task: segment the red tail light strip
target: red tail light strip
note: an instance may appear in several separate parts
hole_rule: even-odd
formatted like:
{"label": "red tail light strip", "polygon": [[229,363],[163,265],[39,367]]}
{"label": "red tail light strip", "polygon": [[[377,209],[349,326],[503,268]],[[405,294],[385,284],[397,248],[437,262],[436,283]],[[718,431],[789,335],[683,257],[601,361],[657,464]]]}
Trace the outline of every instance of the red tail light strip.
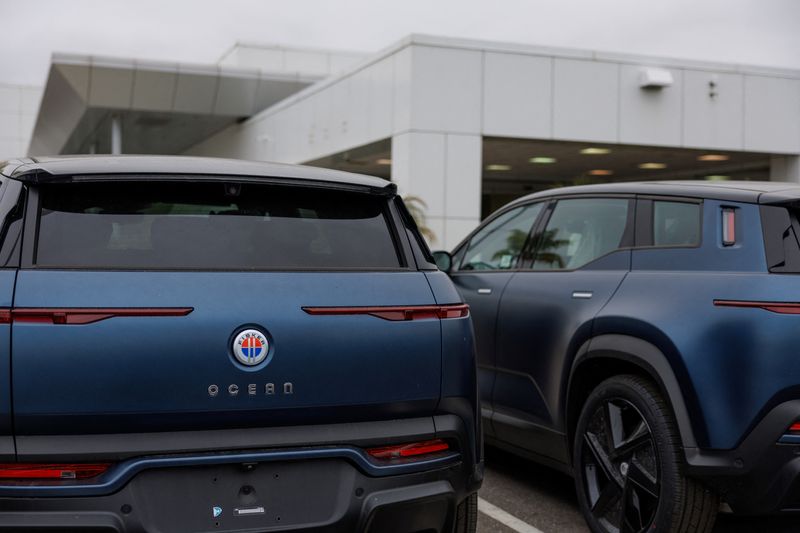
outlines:
{"label": "red tail light strip", "polygon": [[725,300],[714,300],[713,305],[723,307],[757,308],[780,314],[800,314],[800,303],[784,302],[745,301]]}
{"label": "red tail light strip", "polygon": [[5,464],[0,464],[0,479],[4,480],[25,479],[64,480],[87,479],[95,477],[103,473],[108,469],[110,465],[106,463],[92,464],[36,464],[14,463],[7,463]]}
{"label": "red tail light strip", "polygon": [[400,445],[368,449],[367,452],[370,456],[380,459],[394,459],[414,457],[445,451],[449,449],[448,443],[440,439]]}
{"label": "red tail light strip", "polygon": [[795,423],[791,425],[788,431],[792,433],[800,433],[800,422],[795,422]]}
{"label": "red tail light strip", "polygon": [[469,315],[469,306],[465,304],[453,304],[455,305],[411,306],[363,307],[302,307],[304,311],[311,315],[368,315],[391,321],[403,321],[429,319],[442,319],[461,318]]}
{"label": "red tail light strip", "polygon": [[77,325],[88,324],[116,317],[160,317],[185,316],[192,312],[193,308],[188,307],[184,308],[17,308],[0,310],[0,323],[36,323]]}

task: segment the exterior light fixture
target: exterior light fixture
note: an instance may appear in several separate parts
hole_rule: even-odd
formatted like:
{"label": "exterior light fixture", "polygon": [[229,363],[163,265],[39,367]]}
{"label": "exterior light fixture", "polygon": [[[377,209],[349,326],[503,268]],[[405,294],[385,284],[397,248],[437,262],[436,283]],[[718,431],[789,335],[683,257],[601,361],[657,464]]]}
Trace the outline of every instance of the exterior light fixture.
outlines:
{"label": "exterior light fixture", "polygon": [[730,176],[726,175],[707,175],[706,177],[705,175],[705,180],[710,181],[726,181],[730,179]]}
{"label": "exterior light fixture", "polygon": [[706,161],[710,162],[717,161],[726,161],[730,159],[730,156],[723,154],[704,154],[697,157],[697,160],[702,161]]}
{"label": "exterior light fixture", "polygon": [[593,147],[588,147],[580,150],[580,154],[585,155],[603,155],[607,154],[611,152],[611,150],[607,148]]}
{"label": "exterior light fixture", "polygon": [[557,162],[557,159],[552,157],[538,156],[537,157],[533,157],[529,159],[529,163],[538,164],[552,164]]}
{"label": "exterior light fixture", "polygon": [[641,169],[653,170],[658,169],[663,169],[667,167],[667,165],[663,163],[655,162],[647,162],[637,165]]}
{"label": "exterior light fixture", "polygon": [[613,175],[613,171],[612,170],[602,169],[593,169],[588,172],[589,175],[596,176],[609,176]]}
{"label": "exterior light fixture", "polygon": [[375,161],[376,164],[380,165],[384,165],[384,166],[393,164],[392,163],[392,159],[386,158],[380,158]]}
{"label": "exterior light fixture", "polygon": [[640,70],[639,75],[639,84],[640,88],[650,90],[656,90],[668,87],[674,83],[674,79],[672,74],[669,70],[661,68],[656,68],[648,67]]}
{"label": "exterior light fixture", "polygon": [[486,166],[486,170],[491,171],[507,171],[512,169],[511,165],[503,164],[490,164]]}

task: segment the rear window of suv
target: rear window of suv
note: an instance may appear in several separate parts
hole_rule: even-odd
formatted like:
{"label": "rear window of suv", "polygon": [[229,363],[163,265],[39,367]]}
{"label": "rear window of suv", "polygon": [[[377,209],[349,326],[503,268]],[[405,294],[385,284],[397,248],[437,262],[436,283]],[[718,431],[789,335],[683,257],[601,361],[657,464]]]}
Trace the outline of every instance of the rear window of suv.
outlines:
{"label": "rear window of suv", "polygon": [[36,266],[59,268],[260,270],[286,269],[389,269],[401,267],[401,263],[387,216],[387,201],[383,198],[363,193],[315,188],[228,182],[100,182],[44,185],[40,189],[40,213],[35,262]]}

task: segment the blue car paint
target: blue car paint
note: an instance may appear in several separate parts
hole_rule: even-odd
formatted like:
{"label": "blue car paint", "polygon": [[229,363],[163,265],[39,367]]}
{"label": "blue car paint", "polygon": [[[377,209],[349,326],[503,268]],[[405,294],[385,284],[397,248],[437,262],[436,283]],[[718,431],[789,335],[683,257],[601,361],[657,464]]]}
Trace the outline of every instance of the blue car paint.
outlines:
{"label": "blue car paint", "polygon": [[[440,397],[441,337],[439,320],[388,321],[372,316],[311,316],[300,309],[305,306],[429,305],[435,303],[423,272],[363,273],[291,273],[127,272],[24,270],[19,273],[14,304],[18,307],[190,307],[194,310],[185,317],[119,317],[84,325],[65,326],[16,322],[13,327],[13,380],[15,423],[18,434],[151,431],[262,425],[266,423],[314,423],[344,421],[353,417],[398,416],[414,412],[432,412]],[[229,341],[234,330],[250,323],[264,328],[273,339],[274,357],[270,363],[253,371],[231,362]],[[206,387],[215,384],[221,389],[220,395],[211,398]],[[274,383],[277,392],[269,397],[264,392],[265,383]],[[236,383],[240,391],[235,397],[227,393],[227,386]],[[282,394],[283,383],[292,383],[293,395]],[[256,395],[248,394],[247,385],[256,384]]]}
{"label": "blue car paint", "polygon": [[[720,308],[713,305],[713,300],[799,301],[800,295],[795,277],[767,274],[763,247],[761,223],[757,205],[705,200],[703,243],[699,248],[633,250],[633,267],[615,296],[596,318],[595,334],[633,332],[658,346],[670,362],[682,385],[685,400],[690,409],[698,446],[714,449],[732,449],[738,445],[764,412],[777,403],[787,391],[797,387],[800,365],[793,352],[796,348],[796,317],[771,313],[760,309]],[[722,247],[720,207],[724,205],[738,208],[737,246]],[[654,286],[664,297],[654,297]]]}

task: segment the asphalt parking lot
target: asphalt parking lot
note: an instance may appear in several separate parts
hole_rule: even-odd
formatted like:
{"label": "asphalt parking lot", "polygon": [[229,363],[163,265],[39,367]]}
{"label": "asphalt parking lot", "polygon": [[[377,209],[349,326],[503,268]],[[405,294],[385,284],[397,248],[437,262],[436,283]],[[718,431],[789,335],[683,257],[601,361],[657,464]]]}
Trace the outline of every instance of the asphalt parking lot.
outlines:
{"label": "asphalt parking lot", "polygon": [[[493,448],[486,447],[486,476],[480,494],[478,524],[478,533],[584,533],[588,530],[577,507],[573,481],[570,477],[548,468]],[[713,533],[784,533],[800,531],[800,516],[793,518],[745,518],[728,515],[720,515]]]}

